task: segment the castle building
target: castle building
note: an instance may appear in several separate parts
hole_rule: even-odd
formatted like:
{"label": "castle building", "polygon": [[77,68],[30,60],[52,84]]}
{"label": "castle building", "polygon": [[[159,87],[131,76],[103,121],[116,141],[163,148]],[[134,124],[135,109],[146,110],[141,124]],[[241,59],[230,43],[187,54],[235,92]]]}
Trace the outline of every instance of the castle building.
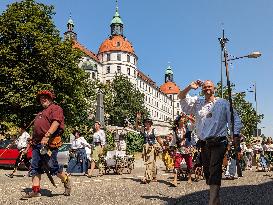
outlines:
{"label": "castle building", "polygon": [[170,126],[169,121],[174,119],[180,112],[180,102],[177,97],[180,91],[179,87],[174,82],[173,72],[170,66],[167,67],[165,74],[165,83],[159,87],[156,84],[152,79],[141,71],[137,66],[138,58],[135,52],[132,44],[124,35],[124,25],[118,10],[118,6],[116,6],[116,10],[110,25],[112,35],[103,41],[99,48],[98,53],[95,53],[89,50],[78,42],[77,35],[74,31],[74,23],[70,16],[67,25],[67,30],[64,34],[65,39],[66,38],[72,39],[74,43],[74,48],[80,49],[85,55],[81,61],[79,66],[89,72],[92,79],[96,79],[103,83],[109,82],[113,80],[116,74],[121,74],[127,76],[140,92],[144,93],[145,97],[144,98],[145,106],[149,112],[152,119],[153,119],[154,125],[162,135],[164,135],[170,132]]}

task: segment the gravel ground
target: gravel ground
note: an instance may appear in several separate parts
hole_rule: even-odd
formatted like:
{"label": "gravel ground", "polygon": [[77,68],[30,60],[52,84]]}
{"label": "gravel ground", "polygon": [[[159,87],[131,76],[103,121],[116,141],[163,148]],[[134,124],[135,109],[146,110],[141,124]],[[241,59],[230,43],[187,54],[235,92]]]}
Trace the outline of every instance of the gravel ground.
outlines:
{"label": "gravel ground", "polygon": [[[0,180],[2,185],[0,188],[0,204],[47,204],[51,205],[66,204],[64,205],[73,204],[101,204],[105,205],[116,204],[163,204],[180,204],[182,205],[207,204],[208,198],[208,187],[203,180],[189,184],[185,181],[181,181],[177,187],[171,187],[172,173],[165,173],[163,165],[161,161],[158,162],[159,171],[158,174],[158,182],[153,182],[149,184],[141,184],[140,181],[144,173],[144,166],[142,160],[137,160],[135,164],[135,168],[131,174],[115,175],[112,174],[101,177],[88,178],[84,176],[73,176],[72,179],[74,183],[72,196],[68,197],[62,195],[64,189],[58,178],[54,178],[58,187],[54,188],[44,174],[42,180],[42,197],[25,200],[19,200],[25,191],[30,191],[31,181],[30,177],[24,177],[25,171],[18,171],[16,176],[12,179],[5,176],[5,173],[10,173],[11,170],[0,170]],[[232,180],[222,180],[221,197],[222,204],[229,204],[233,205],[238,204],[249,204],[262,205],[273,204],[273,183],[271,173],[250,171],[246,171],[241,179]]]}

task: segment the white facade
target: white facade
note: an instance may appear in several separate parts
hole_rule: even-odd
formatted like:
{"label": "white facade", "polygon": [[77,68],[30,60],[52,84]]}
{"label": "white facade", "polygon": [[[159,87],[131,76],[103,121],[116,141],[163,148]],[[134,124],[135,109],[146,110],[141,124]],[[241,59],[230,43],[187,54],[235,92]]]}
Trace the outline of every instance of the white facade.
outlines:
{"label": "white facade", "polygon": [[[116,74],[121,74],[128,77],[138,90],[145,95],[144,100],[144,104],[149,112],[150,116],[154,123],[154,125],[158,130],[161,135],[165,135],[171,132],[169,121],[174,119],[180,111],[180,102],[177,98],[177,94],[171,94],[167,95],[160,91],[160,90],[156,83],[137,68],[137,63],[138,59],[132,48],[132,52],[128,52],[128,48],[132,47],[124,37],[124,42],[120,37],[121,42],[117,41],[113,46],[114,41],[109,45],[111,46],[117,49],[108,49],[109,44],[105,45],[108,48],[104,52],[99,51],[97,55],[85,48],[84,46],[80,45],[76,38],[77,34],[73,32],[74,25],[72,20],[70,19],[68,23],[68,30],[65,34],[67,38],[73,37],[77,45],[76,47],[82,50],[86,55],[78,65],[90,73],[90,78],[95,80],[96,79],[103,83],[109,82],[113,80]],[[123,36],[123,24],[117,10],[111,24],[112,31],[112,36]],[[122,49],[122,43],[128,44]],[[110,37],[108,41],[112,41]]]}

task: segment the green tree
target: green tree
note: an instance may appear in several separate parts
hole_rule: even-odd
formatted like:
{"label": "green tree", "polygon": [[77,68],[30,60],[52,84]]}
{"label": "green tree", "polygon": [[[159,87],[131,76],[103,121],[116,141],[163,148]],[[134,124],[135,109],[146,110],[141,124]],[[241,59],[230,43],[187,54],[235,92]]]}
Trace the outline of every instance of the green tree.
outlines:
{"label": "green tree", "polygon": [[41,110],[35,98],[38,91],[42,89],[53,89],[57,97],[56,102],[60,104],[64,110],[67,126],[73,126],[88,121],[88,109],[94,101],[95,91],[92,89],[93,85],[89,80],[89,76],[84,70],[79,68],[78,64],[82,54],[78,51],[72,48],[72,41],[62,41],[59,31],[56,28],[53,21],[54,7],[35,2],[35,0],[23,0],[23,1],[10,4],[0,17],[0,100],[0,116],[1,122],[11,122],[17,125],[20,121],[29,122],[34,118],[34,114]]}
{"label": "green tree", "polygon": [[[261,122],[263,118],[263,114],[258,114],[258,112],[256,116],[256,111],[253,106],[252,103],[248,102],[245,98],[247,93],[243,92],[236,93],[230,92],[232,93],[232,97],[233,107],[235,108],[239,115],[243,124],[243,129],[242,127],[241,133],[246,137],[248,141],[253,137],[254,131],[256,128],[256,124]],[[217,85],[216,92],[216,96],[221,96],[221,85],[219,82]],[[228,91],[226,86],[224,87],[223,88],[223,98],[227,99],[228,101]],[[235,86],[236,85],[232,84],[231,89],[232,91],[235,90]]]}
{"label": "green tree", "polygon": [[141,112],[143,117],[148,116],[148,112],[144,105],[144,94],[139,91],[130,81],[128,77],[121,75],[116,75],[112,82],[101,86],[101,90],[102,89],[105,95],[104,99],[105,111],[109,116],[110,124],[114,125],[123,126],[125,119],[128,119],[130,123],[135,124],[136,112]]}

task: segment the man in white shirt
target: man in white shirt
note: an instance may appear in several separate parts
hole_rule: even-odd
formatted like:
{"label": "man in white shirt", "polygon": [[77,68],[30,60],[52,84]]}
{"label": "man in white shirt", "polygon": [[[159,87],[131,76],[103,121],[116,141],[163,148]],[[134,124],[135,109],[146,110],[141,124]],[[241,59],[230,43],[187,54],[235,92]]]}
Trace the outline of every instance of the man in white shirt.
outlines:
{"label": "man in white shirt", "polygon": [[15,163],[13,172],[12,173],[7,175],[8,177],[13,178],[14,174],[17,170],[19,166],[23,161],[25,165],[29,170],[30,168],[30,157],[29,159],[26,152],[25,152],[28,142],[30,138],[30,136],[26,131],[26,126],[27,125],[23,124],[19,126],[19,131],[20,135],[17,140],[16,140],[6,148],[9,148],[15,144],[16,144],[18,151],[19,149],[19,154],[17,158]]}
{"label": "man in white shirt", "polygon": [[[214,96],[214,85],[212,81],[208,80],[204,82],[198,80],[193,82],[180,92],[178,96],[181,100],[181,107],[183,112],[194,115],[196,119],[196,132],[198,137],[201,141],[201,154],[206,182],[210,187],[210,194],[209,205],[216,205],[220,204],[219,190],[221,185],[222,171],[222,164],[227,145],[228,126],[231,131],[231,119],[230,106],[228,101]],[[234,112],[234,128],[233,139],[236,145],[240,142],[239,132],[242,126],[240,119],[236,112]],[[188,95],[190,90],[199,88],[202,87],[202,91],[204,95],[204,99],[196,96],[192,97]]]}

